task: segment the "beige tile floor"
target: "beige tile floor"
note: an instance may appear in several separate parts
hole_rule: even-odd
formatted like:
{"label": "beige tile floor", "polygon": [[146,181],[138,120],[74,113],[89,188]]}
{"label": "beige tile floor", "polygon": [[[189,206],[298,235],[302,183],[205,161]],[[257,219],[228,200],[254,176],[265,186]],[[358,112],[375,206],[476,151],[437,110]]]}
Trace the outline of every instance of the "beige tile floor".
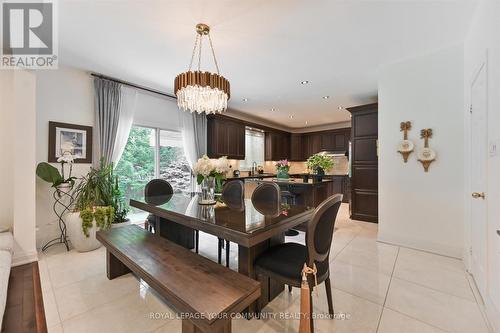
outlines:
{"label": "beige tile floor", "polygon": [[[371,332],[390,333],[413,332],[417,333],[434,332],[489,332],[488,327],[470,285],[470,281],[460,260],[376,242],[377,225],[349,220],[347,206],[343,205],[338,217],[332,248],[330,263],[335,312],[346,315],[344,319],[316,319],[316,332],[353,332],[366,333]],[[105,252],[103,248],[87,253],[67,252],[61,247],[55,247],[44,253],[40,253],[40,270],[45,308],[49,332],[142,332],[181,332],[180,321],[171,318],[174,314],[146,283],[129,274],[111,281],[105,277]],[[298,332],[298,320],[282,318],[288,314],[299,313],[299,289],[294,289],[292,293],[284,292],[264,309],[266,313],[276,315],[260,320],[233,320],[233,332],[253,333],[270,332]],[[200,238],[200,254],[215,260],[217,253],[217,238],[201,233]],[[316,314],[326,314],[328,310],[324,285],[319,285],[319,297],[314,297],[314,309]],[[231,269],[237,268],[237,246],[231,246]],[[304,234],[290,238],[286,241],[304,242]]]}

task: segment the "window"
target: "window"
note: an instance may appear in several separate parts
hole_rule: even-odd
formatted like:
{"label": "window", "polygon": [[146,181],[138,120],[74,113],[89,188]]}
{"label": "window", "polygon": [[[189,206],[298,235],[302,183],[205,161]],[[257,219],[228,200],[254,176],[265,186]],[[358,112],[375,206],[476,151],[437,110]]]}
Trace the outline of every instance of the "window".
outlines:
{"label": "window", "polygon": [[265,136],[263,131],[247,128],[246,127],[245,134],[245,160],[240,163],[240,168],[243,170],[250,170],[254,161],[258,165],[264,165],[264,154]]}
{"label": "window", "polygon": [[[131,199],[144,200],[144,188],[149,181],[156,178],[164,179],[170,182],[175,191],[190,191],[191,187],[191,174],[190,169],[185,157],[182,142],[181,132],[178,132],[137,126],[133,126],[130,133],[123,155],[117,165],[115,173],[119,178],[119,185],[124,195],[127,202]],[[140,211],[132,210],[132,214]]]}

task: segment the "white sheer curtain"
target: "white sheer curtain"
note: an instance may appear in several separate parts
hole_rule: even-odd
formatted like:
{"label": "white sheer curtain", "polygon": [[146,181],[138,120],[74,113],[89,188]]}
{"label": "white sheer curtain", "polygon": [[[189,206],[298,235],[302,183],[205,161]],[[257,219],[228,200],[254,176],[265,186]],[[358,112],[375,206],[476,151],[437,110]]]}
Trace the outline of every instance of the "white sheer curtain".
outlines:
{"label": "white sheer curtain", "polygon": [[120,159],[124,151],[133,122],[137,101],[137,90],[134,88],[126,86],[122,86],[121,91],[120,116],[119,120],[114,148],[112,154],[112,162],[116,165]]}
{"label": "white sheer curtain", "polygon": [[[184,150],[187,161],[192,171],[194,165],[200,157],[207,153],[207,122],[205,114],[201,114],[185,112],[179,110],[180,116],[180,123],[181,127]],[[196,184],[193,177],[192,180],[192,190],[196,192]]]}

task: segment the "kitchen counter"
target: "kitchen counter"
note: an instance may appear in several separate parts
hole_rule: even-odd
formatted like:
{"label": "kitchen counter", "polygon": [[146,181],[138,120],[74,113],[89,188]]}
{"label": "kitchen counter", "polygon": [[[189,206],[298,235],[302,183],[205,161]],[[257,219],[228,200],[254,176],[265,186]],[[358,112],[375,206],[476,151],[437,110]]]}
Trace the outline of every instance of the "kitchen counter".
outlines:
{"label": "kitchen counter", "polygon": [[276,177],[276,174],[268,173],[264,173],[262,174],[248,175],[232,176],[226,177],[227,182],[228,181],[233,180],[239,180],[254,179],[258,179],[271,178]]}
{"label": "kitchen counter", "polygon": [[334,182],[332,181],[334,180],[323,178],[322,182],[314,181],[310,179],[306,182],[304,182],[304,180],[300,178],[291,178],[287,179],[275,178],[266,178],[261,180],[261,182],[273,182],[278,184],[279,185],[289,185],[310,186],[321,186],[322,184]]}

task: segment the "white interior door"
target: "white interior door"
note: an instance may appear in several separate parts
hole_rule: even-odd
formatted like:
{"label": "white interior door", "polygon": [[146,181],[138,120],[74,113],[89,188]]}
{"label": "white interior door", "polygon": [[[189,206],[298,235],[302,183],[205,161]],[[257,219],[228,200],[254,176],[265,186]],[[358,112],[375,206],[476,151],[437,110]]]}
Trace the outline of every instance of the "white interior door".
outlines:
{"label": "white interior door", "polygon": [[488,141],[487,130],[487,76],[486,63],[480,69],[473,82],[471,88],[471,173],[470,177],[471,181],[471,214],[470,218],[471,226],[471,272],[482,295],[486,295],[487,283],[487,260],[488,250],[487,233],[488,229],[487,214],[487,176]]}

